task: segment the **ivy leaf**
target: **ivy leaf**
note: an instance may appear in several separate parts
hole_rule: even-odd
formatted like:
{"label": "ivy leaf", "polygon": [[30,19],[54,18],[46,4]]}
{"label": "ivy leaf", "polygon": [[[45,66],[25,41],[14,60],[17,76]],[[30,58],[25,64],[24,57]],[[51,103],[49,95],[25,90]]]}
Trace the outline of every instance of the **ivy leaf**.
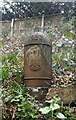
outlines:
{"label": "ivy leaf", "polygon": [[12,98],[12,96],[10,95],[4,99],[5,104],[6,103],[9,102]]}
{"label": "ivy leaf", "polygon": [[55,68],[56,73],[59,75],[61,75],[61,70],[59,68]]}
{"label": "ivy leaf", "polygon": [[21,108],[18,108],[18,111],[21,111]]}
{"label": "ivy leaf", "polygon": [[19,102],[21,100],[17,99],[12,99],[11,102]]}
{"label": "ivy leaf", "polygon": [[51,104],[50,107],[51,110],[53,111],[60,108],[61,107],[57,104]]}
{"label": "ivy leaf", "polygon": [[17,99],[23,97],[21,96],[23,95],[19,95],[14,97]]}
{"label": "ivy leaf", "polygon": [[59,112],[56,116],[58,117],[56,118],[63,119],[63,120],[67,118],[63,115],[63,114]]}
{"label": "ivy leaf", "polygon": [[47,114],[52,110],[48,107],[43,107],[45,108],[41,108],[39,111],[43,113],[41,114]]}

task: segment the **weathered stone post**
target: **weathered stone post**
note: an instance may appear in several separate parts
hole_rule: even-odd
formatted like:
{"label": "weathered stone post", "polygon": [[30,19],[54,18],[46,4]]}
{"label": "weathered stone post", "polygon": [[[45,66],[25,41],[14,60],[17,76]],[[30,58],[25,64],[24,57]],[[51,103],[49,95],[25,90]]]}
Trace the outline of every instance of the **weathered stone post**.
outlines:
{"label": "weathered stone post", "polygon": [[52,65],[51,67],[52,61],[52,44],[49,38],[44,34],[40,32],[36,32],[31,34],[30,34],[25,42],[24,51],[24,82],[25,80],[26,87],[30,88],[30,91],[32,91],[31,93],[37,97],[38,100],[38,98],[40,99],[44,98],[42,97],[46,95],[47,91],[51,84],[51,71]]}

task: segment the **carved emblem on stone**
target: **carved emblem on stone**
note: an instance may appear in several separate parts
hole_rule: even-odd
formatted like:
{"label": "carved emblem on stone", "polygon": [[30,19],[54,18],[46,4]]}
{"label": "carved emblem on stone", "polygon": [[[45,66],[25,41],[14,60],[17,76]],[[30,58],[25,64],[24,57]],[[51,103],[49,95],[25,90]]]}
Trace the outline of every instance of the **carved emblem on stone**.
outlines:
{"label": "carved emblem on stone", "polygon": [[41,56],[41,52],[40,48],[36,45],[34,46],[29,48],[26,53],[26,58],[27,64],[30,68],[31,71],[37,71],[41,69],[41,62],[42,64]]}

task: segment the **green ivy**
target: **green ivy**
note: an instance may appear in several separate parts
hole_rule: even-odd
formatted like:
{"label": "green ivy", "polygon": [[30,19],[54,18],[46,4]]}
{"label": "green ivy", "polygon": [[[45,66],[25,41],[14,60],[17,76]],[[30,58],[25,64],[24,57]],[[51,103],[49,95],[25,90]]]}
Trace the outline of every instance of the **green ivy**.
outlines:
{"label": "green ivy", "polygon": [[23,119],[28,120],[36,120],[36,119],[38,116],[38,105],[36,103],[34,98],[29,95],[27,89],[24,87],[20,85],[16,82],[11,81],[10,80],[9,85],[7,89],[3,89],[3,96],[2,96],[4,104],[5,104],[4,109],[6,105],[6,107],[8,110],[8,112],[5,108],[5,113],[3,115],[3,119],[5,120],[9,120],[13,118],[13,119],[18,120],[25,120]]}

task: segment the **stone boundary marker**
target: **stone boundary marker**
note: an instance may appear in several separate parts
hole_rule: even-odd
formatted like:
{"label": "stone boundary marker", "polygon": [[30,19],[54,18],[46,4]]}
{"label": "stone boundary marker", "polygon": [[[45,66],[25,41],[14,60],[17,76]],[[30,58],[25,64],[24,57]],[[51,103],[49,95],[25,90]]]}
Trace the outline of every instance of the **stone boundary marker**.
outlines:
{"label": "stone boundary marker", "polygon": [[[37,96],[37,100],[38,98],[40,99],[44,98],[46,95],[47,91],[51,84],[52,74],[52,42],[48,37],[47,35],[41,32],[34,32],[30,34],[29,35],[25,41],[24,48],[24,82],[26,86],[26,87],[30,89],[30,91],[32,90],[31,94],[35,96]],[[36,89],[32,89],[33,88],[34,88]]]}

